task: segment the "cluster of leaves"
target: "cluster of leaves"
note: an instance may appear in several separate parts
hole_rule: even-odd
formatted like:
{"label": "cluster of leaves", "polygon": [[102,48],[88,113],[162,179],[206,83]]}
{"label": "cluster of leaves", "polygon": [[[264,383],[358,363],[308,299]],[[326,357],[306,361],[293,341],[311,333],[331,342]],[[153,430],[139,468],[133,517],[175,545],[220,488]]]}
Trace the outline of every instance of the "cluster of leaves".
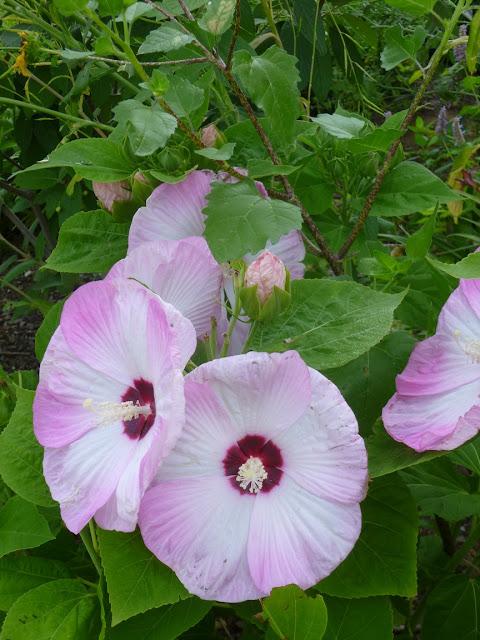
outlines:
{"label": "cluster of leaves", "polygon": [[[291,306],[280,316],[259,327],[251,348],[261,351],[297,350],[308,365],[322,371],[338,386],[355,413],[368,448],[371,485],[362,507],[364,528],[352,553],[332,574],[306,593],[294,586],[277,589],[266,600],[227,606],[190,596],[173,573],[144,548],[140,535],[87,528],[79,538],[66,531],[42,474],[43,451],[33,435],[32,405],[37,379],[33,372],[0,373],[0,612],[2,640],[137,638],[141,639],[216,638],[215,626],[241,630],[243,639],[268,638],[387,640],[400,627],[404,640],[417,637],[419,622],[423,640],[478,637],[479,568],[472,551],[479,539],[480,442],[476,440],[451,453],[416,453],[388,437],[379,418],[416,341],[433,333],[440,310],[459,279],[480,276],[480,254],[469,254],[480,242],[472,210],[479,193],[471,171],[479,141],[473,140],[457,151],[433,134],[433,125],[414,124],[417,147],[409,155],[400,142],[415,109],[400,111],[385,119],[369,96],[378,95],[385,72],[383,106],[395,97],[394,84],[425,90],[434,65],[454,66],[448,42],[458,36],[457,20],[468,3],[427,0],[387,0],[383,3],[296,0],[274,4],[244,0],[164,0],[158,3],[99,0],[94,11],[86,0],[59,0],[49,3],[1,0],[3,57],[0,63],[0,103],[2,110],[2,217],[9,222],[1,236],[0,286],[9,287],[26,271],[35,270],[34,285],[17,305],[17,315],[37,308],[45,317],[35,342],[39,361],[59,320],[63,303],[47,300],[52,290],[65,296],[86,277],[99,277],[126,254],[130,219],[158,184],[179,182],[194,166],[236,174],[234,167],[245,167],[249,177],[235,184],[217,183],[208,200],[205,236],[218,263],[258,250],[293,229],[303,228],[308,248],[306,279],[291,282]],[[99,208],[91,188],[91,181],[127,181],[132,199],[114,204],[112,213]],[[342,108],[344,83],[360,98],[360,107]],[[270,200],[260,197],[253,181],[261,180],[269,190]],[[470,62],[478,53],[478,35],[469,41]],[[473,91],[477,80],[463,67],[464,80]],[[215,126],[214,141],[207,145],[205,134],[209,125]],[[459,183],[461,171],[470,171],[471,183]],[[377,87],[372,91],[370,71],[376,65]],[[457,182],[441,180],[456,172]],[[441,51],[429,61],[429,48]],[[139,170],[148,184],[133,178]]]}

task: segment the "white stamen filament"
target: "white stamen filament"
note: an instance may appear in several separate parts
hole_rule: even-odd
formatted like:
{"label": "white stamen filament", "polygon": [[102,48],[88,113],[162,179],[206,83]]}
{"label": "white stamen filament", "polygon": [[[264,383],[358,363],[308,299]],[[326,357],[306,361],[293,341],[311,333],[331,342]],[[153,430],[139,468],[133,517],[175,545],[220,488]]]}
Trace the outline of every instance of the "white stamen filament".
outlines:
{"label": "white stamen filament", "polygon": [[475,340],[471,338],[461,339],[461,331],[457,329],[453,332],[455,340],[460,349],[470,358],[473,363],[480,364],[480,340]]}
{"label": "white stamen filament", "polygon": [[106,426],[114,423],[118,421],[123,421],[127,422],[131,420],[136,419],[141,415],[148,417],[152,412],[150,405],[140,405],[137,399],[136,405],[131,401],[126,401],[121,403],[117,403],[110,401],[100,403],[95,407],[92,398],[88,398],[83,402],[83,406],[97,415],[97,424],[100,426]]}
{"label": "white stamen filament", "polygon": [[263,482],[267,479],[268,475],[260,459],[251,456],[246,462],[239,467],[236,481],[240,483],[240,487],[244,490],[248,488],[250,493],[258,493],[262,488]]}

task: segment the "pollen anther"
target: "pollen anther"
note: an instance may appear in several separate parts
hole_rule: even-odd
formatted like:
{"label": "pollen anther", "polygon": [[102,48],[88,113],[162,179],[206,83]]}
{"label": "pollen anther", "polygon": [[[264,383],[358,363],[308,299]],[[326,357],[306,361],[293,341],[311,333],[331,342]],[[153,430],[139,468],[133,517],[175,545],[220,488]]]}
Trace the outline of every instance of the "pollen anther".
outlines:
{"label": "pollen anther", "polygon": [[263,464],[259,458],[253,457],[251,456],[246,462],[239,467],[237,476],[236,477],[236,481],[240,483],[240,487],[245,490],[248,488],[250,493],[257,493],[262,489],[263,483],[267,478],[268,476]]}
{"label": "pollen anther", "polygon": [[137,418],[141,415],[148,417],[152,412],[150,405],[140,405],[138,401],[134,404],[132,400],[119,403],[110,401],[102,402],[95,406],[92,399],[88,398],[83,403],[83,407],[90,410],[97,415],[97,422],[98,426],[106,426],[114,423],[118,421],[123,421],[127,422]]}
{"label": "pollen anther", "polygon": [[455,340],[460,349],[470,358],[473,363],[480,364],[480,340],[475,340],[471,338],[461,339],[461,331],[457,329],[453,332]]}

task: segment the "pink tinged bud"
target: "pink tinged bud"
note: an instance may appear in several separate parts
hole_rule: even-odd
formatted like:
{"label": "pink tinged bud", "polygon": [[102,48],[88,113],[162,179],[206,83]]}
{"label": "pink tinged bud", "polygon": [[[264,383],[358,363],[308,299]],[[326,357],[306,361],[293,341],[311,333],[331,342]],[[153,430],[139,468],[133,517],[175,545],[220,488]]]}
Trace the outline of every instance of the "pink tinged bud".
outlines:
{"label": "pink tinged bud", "polygon": [[286,270],[282,261],[266,249],[256,261],[250,264],[246,271],[244,285],[246,287],[258,285],[257,294],[262,307],[274,291],[274,285],[281,289],[285,289],[286,279]]}
{"label": "pink tinged bud", "polygon": [[147,185],[149,184],[147,179],[145,178],[141,172],[137,172],[134,176],[134,180],[136,180],[142,183]]}
{"label": "pink tinged bud", "polygon": [[217,139],[222,139],[215,126],[215,125],[212,124],[202,129],[201,134],[201,140],[203,144],[207,147],[214,147]]}
{"label": "pink tinged bud", "polygon": [[101,204],[108,212],[113,212],[113,208],[114,202],[118,201],[119,202],[128,201],[132,199],[132,194],[128,187],[128,182],[125,180],[107,183],[103,182],[92,182],[94,192]]}

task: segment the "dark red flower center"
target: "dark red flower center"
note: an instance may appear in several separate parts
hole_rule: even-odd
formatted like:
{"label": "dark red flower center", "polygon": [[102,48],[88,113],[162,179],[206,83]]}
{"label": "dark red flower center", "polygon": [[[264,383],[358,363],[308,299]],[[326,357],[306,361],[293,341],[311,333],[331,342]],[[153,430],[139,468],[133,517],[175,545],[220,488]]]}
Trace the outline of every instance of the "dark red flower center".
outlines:
{"label": "dark red flower center", "polygon": [[127,421],[123,421],[124,427],[124,431],[132,440],[141,439],[146,435],[153,424],[156,416],[156,411],[154,393],[152,384],[142,379],[137,379],[133,384],[122,397],[122,402],[132,401],[134,405],[145,406],[150,405],[151,412],[149,416],[142,415]]}
{"label": "dark red flower center", "polygon": [[236,480],[240,468],[251,458],[257,459],[262,463],[268,477],[262,481],[261,492],[269,492],[274,486],[278,485],[283,473],[280,468],[284,462],[279,448],[270,441],[266,441],[265,437],[258,435],[247,435],[229,448],[223,461],[225,475],[230,477],[231,483],[241,494],[256,495],[250,492],[248,488],[242,488],[239,481]]}

